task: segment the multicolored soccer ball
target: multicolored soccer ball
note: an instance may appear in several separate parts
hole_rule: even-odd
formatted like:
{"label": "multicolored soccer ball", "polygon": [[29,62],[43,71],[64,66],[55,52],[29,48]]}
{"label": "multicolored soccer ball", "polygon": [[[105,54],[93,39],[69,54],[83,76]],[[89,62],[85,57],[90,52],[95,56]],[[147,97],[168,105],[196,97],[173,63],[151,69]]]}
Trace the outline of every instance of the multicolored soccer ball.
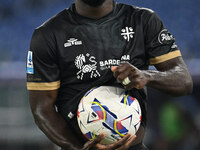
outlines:
{"label": "multicolored soccer ball", "polygon": [[128,95],[124,89],[118,87],[106,86],[99,86],[101,87],[96,87],[88,91],[81,100],[77,112],[77,116],[79,127],[82,132],[89,140],[93,140],[96,136],[104,132],[106,135],[104,139],[101,143],[104,144],[110,144],[120,139],[128,133],[134,135],[137,131],[140,125],[141,119],[141,109],[139,103],[137,99]]}

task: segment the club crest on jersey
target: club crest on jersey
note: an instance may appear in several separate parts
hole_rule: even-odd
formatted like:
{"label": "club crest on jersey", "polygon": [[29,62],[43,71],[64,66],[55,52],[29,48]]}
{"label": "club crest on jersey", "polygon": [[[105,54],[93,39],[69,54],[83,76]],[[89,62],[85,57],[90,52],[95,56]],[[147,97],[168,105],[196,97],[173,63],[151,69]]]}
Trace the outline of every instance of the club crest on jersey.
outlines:
{"label": "club crest on jersey", "polygon": [[159,43],[163,44],[167,44],[171,43],[172,39],[174,42],[174,38],[173,35],[170,34],[167,30],[168,29],[164,29],[159,33],[158,38]]}
{"label": "club crest on jersey", "polygon": [[29,74],[34,74],[33,63],[32,55],[32,51],[28,51],[27,62],[27,68],[26,73]]}
{"label": "club crest on jersey", "polygon": [[132,39],[134,36],[135,32],[134,32],[132,27],[126,27],[121,30],[121,34],[125,40],[127,40],[129,43],[130,39]]}
{"label": "club crest on jersey", "polygon": [[76,57],[74,62],[76,67],[78,67],[76,68],[80,70],[77,73],[77,77],[79,80],[83,80],[84,76],[84,75],[89,74],[90,78],[94,78],[99,77],[101,76],[97,69],[97,61],[94,59],[96,59],[93,55],[92,57],[89,53],[85,54],[87,55],[81,54]]}
{"label": "club crest on jersey", "polygon": [[64,43],[64,47],[68,47],[76,45],[82,45],[82,41],[78,41],[78,39],[72,38],[69,39],[69,41],[68,39],[66,43]]}

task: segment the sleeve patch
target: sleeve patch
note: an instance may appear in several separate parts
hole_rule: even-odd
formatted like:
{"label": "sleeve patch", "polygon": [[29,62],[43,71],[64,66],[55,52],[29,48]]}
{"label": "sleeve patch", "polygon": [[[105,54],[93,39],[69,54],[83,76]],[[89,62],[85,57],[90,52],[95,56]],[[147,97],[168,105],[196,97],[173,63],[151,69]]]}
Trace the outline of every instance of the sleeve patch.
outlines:
{"label": "sleeve patch", "polygon": [[60,88],[60,81],[56,81],[54,82],[44,82],[40,83],[36,82],[27,82],[27,89],[30,90],[39,90],[43,91],[48,90],[55,90]]}
{"label": "sleeve patch", "polygon": [[150,59],[149,62],[150,60],[150,65],[152,65],[164,62],[171,59],[181,56],[180,50],[175,50],[177,51],[173,51],[168,53],[154,58],[150,58]]}
{"label": "sleeve patch", "polygon": [[33,57],[33,55],[32,51],[28,51],[27,62],[27,68],[26,73],[29,74],[34,74],[33,61],[32,57],[33,59],[32,55]]}

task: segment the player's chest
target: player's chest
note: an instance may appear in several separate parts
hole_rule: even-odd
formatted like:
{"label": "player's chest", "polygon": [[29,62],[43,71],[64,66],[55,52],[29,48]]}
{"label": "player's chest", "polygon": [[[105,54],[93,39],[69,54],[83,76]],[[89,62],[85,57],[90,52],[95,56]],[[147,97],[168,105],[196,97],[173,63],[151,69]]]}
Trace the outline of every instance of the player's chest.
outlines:
{"label": "player's chest", "polygon": [[72,26],[64,33],[62,33],[62,36],[57,43],[58,47],[59,62],[62,64],[61,68],[65,69],[67,66],[67,69],[74,70],[74,75],[76,75],[78,79],[83,79],[84,75],[88,74],[90,78],[94,77],[100,77],[103,72],[108,69],[121,63],[126,62],[132,62],[135,56],[133,55],[135,50],[137,46],[137,40],[135,32],[136,28],[130,24],[125,25],[121,23],[117,22],[112,24],[99,26],[82,25],[80,26]]}
{"label": "player's chest", "polygon": [[139,31],[137,26],[130,22],[124,23],[123,20],[119,20],[121,21],[115,21],[107,23],[100,25],[96,25],[84,24],[86,25],[67,26],[65,30],[61,30],[58,37],[57,38],[57,45],[58,51],[62,59],[66,59],[68,61],[72,60],[72,59],[80,54],[87,53],[91,52],[91,55],[95,55],[97,59],[98,58],[105,57],[109,58],[110,57],[119,58],[123,55],[125,54],[129,54],[136,50],[137,50],[138,44],[136,43],[142,43],[142,34],[140,30]]}

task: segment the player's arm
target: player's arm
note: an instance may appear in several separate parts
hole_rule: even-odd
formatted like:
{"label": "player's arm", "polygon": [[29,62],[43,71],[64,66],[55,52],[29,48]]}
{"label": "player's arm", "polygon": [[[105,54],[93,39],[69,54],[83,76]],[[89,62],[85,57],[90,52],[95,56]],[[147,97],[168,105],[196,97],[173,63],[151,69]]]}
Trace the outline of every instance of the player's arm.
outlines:
{"label": "player's arm", "polygon": [[57,96],[60,85],[61,80],[60,75],[60,71],[57,58],[57,53],[55,37],[51,31],[45,27],[41,26],[40,28],[36,29],[32,37],[30,49],[28,53],[27,64],[27,88],[29,92],[29,99],[31,108],[35,121],[38,126],[47,136],[50,139],[57,145],[66,149],[70,147],[72,148],[76,146],[76,147],[80,148],[80,142],[77,141],[79,137],[75,137],[72,132],[66,121],[62,117],[55,109],[55,103],[57,99]]}
{"label": "player's arm", "polygon": [[149,70],[145,72],[144,71],[145,76],[149,76],[149,79],[147,79],[147,86],[155,88],[170,94],[176,96],[180,96],[184,95],[191,94],[193,89],[193,82],[190,74],[182,58],[183,57],[178,57],[171,60],[161,63],[155,65],[158,71]]}
{"label": "player's arm", "polygon": [[117,67],[113,67],[112,70],[114,73],[115,78],[120,82],[122,83],[125,78],[127,77],[130,79],[130,83],[127,84],[129,85],[125,85],[125,88],[128,89],[136,88],[139,89],[143,88],[144,86],[148,86],[159,90],[175,96],[180,96],[189,94],[192,92],[193,84],[191,77],[185,64],[181,56],[167,61],[155,65],[155,67],[159,70],[140,70],[134,66],[128,63],[121,64],[121,65]]}
{"label": "player's arm", "polygon": [[65,149],[76,149],[81,147],[80,143],[71,131],[66,122],[55,109],[55,104],[58,91],[59,90],[41,91],[36,91],[30,90],[29,93],[29,99],[32,112],[35,122],[40,129],[44,132],[49,139],[59,146]]}
{"label": "player's arm", "polygon": [[154,65],[158,70],[140,70],[134,66],[128,63],[122,64],[118,67],[112,68],[115,76],[119,82],[123,83],[124,79],[126,79],[124,83],[127,84],[125,87],[127,89],[135,88],[140,89],[147,85],[147,86],[155,88],[161,91],[163,91],[172,95],[179,96],[188,94],[192,92],[193,85],[191,77],[185,64],[181,56],[180,51],[175,43],[175,39],[167,30],[158,16],[154,12],[150,11],[144,11],[146,16],[143,23],[143,28],[145,48],[146,56],[144,61],[146,62],[148,61],[150,65]]}

